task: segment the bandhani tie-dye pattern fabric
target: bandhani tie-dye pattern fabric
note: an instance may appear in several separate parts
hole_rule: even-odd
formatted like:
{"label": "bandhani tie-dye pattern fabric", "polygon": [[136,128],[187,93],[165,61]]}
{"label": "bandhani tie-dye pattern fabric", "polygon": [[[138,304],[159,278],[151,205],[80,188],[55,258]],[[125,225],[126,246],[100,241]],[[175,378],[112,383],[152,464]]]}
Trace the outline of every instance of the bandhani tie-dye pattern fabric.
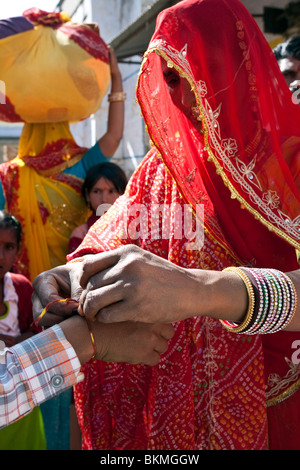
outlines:
{"label": "bandhani tie-dye pattern fabric", "polygon": [[[266,419],[263,360],[260,339],[230,334],[217,321],[206,318],[192,318],[176,324],[176,334],[170,342],[168,352],[161,356],[160,364],[155,367],[126,365],[91,361],[82,368],[86,380],[75,387],[76,406],[82,431],[84,449],[237,449],[266,449]],[[128,243],[136,243],[143,248],[182,266],[206,269],[221,269],[236,262],[207,232],[202,250],[186,250],[188,238],[176,239],[179,208],[184,211],[184,202],[173,179],[167,171],[161,159],[152,151],[129,184],[125,196],[121,196],[115,204],[90,230],[76,254],[93,253],[115,248]],[[171,210],[171,223],[168,217],[163,217],[161,230],[170,231],[170,239],[150,239],[150,225],[148,238],[131,239],[129,234],[133,233],[134,207],[145,207],[143,218],[150,217],[152,206],[163,204]],[[123,216],[130,211],[132,219]]]}
{"label": "bandhani tie-dye pattern fabric", "polygon": [[[159,14],[155,31],[144,57],[137,83],[137,97],[153,148],[132,178],[128,190],[108,213],[92,228],[81,246],[73,256],[113,249],[125,243],[135,243],[184,267],[220,270],[229,265],[243,265],[291,271],[298,268],[295,250],[300,248],[299,214],[299,131],[300,108],[292,102],[291,95],[272,52],[252,16],[238,0],[184,0]],[[204,318],[194,318],[176,324],[176,333],[159,365],[154,368],[96,363],[85,366],[85,381],[76,392],[77,406],[84,437],[84,448],[127,449],[260,449],[267,447],[289,449],[292,444],[297,448],[300,368],[291,363],[291,345],[298,335],[294,333],[281,332],[262,338],[233,337],[222,331],[218,322]],[[198,206],[203,206],[203,217],[198,215],[204,231],[204,245],[190,247],[188,235],[178,229],[177,208],[182,217],[187,206],[195,216]],[[155,205],[172,208],[168,216],[166,211],[160,220],[168,236],[152,236],[152,218],[147,217]],[[182,90],[166,81],[165,69],[174,70],[174,83],[188,84],[194,95],[194,110],[185,106]],[[195,218],[191,227],[196,227],[198,222]]]}

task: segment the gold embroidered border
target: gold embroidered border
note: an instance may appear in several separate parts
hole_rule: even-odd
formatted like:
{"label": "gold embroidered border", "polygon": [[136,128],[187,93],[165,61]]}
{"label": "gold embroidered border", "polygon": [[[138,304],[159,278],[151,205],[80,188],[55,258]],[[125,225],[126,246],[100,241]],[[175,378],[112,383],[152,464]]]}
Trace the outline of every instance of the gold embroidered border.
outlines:
{"label": "gold embroidered border", "polygon": [[[230,248],[227,244],[223,242],[207,227],[203,220],[203,225],[204,231],[210,235],[221,247],[226,253],[234,259],[237,264],[242,265],[244,264]],[[138,76],[136,88],[137,90],[139,83],[139,79],[142,72],[144,62],[146,61],[148,55],[153,52],[163,57],[166,61],[170,61],[170,59],[167,55],[157,48],[146,50]],[[191,83],[188,75],[183,72],[181,68],[172,62],[174,67],[189,83],[195,94],[196,100],[198,105],[202,108],[200,105],[198,96],[195,92],[195,84]],[[176,177],[170,170],[164,161],[164,159],[160,152],[159,152],[158,156],[161,158],[165,165],[167,171],[176,182],[177,186],[181,189],[181,185]],[[185,195],[184,197],[182,190],[181,195],[192,208],[193,213],[195,217],[198,217],[194,208],[192,204]],[[154,145],[157,150],[160,148],[151,134],[151,139]],[[145,126],[147,133],[149,129]],[[200,117],[204,117],[201,112]],[[136,101],[138,102],[138,98]]]}
{"label": "gold embroidered border", "polygon": [[67,168],[69,168],[76,164],[76,163],[80,161],[84,154],[82,153],[71,158],[60,164],[46,170],[34,170],[36,171],[43,176],[51,176],[61,172]]}
{"label": "gold embroidered border", "polygon": [[231,193],[231,197],[238,200],[243,208],[247,209],[251,214],[271,231],[277,234],[281,238],[300,251],[300,243],[295,240],[280,229],[267,220],[243,198],[228,178],[223,170],[223,168],[218,161],[210,147],[208,140],[209,132],[205,117],[205,111],[202,103],[197,93],[195,93],[195,84],[191,82],[189,76],[177,65],[171,60],[169,56],[157,47],[153,47],[148,49],[145,54],[139,74],[140,75],[142,70],[143,64],[149,54],[155,52],[164,58],[167,62],[171,62],[173,67],[190,83],[191,87],[195,94],[197,104],[199,108],[201,120],[202,120],[205,148],[209,155],[208,160],[213,162],[216,168],[217,174],[221,176],[223,183],[227,186]]}
{"label": "gold embroidered border", "polygon": [[300,378],[299,380],[289,387],[283,392],[279,395],[268,400],[267,399],[266,405],[267,403],[267,407],[272,406],[274,406],[288,398],[300,388]]}

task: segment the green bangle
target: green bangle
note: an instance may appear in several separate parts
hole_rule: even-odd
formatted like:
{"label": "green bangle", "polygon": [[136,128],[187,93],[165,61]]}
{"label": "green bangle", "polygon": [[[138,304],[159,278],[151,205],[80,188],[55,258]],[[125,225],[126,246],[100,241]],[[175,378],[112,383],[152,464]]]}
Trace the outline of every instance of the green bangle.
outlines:
{"label": "green bangle", "polygon": [[2,320],[8,316],[9,312],[9,305],[8,301],[3,301],[3,302],[6,307],[6,312],[2,315],[0,315],[0,320]]}

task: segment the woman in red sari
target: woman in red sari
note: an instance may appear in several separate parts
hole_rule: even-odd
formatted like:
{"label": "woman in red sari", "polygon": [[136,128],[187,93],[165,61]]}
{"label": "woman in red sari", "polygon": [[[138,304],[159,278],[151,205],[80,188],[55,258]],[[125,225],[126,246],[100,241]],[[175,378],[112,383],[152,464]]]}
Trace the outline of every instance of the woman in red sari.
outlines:
{"label": "woman in red sari", "polygon": [[[155,32],[145,55],[138,80],[137,95],[153,147],[131,179],[125,193],[105,215],[94,225],[73,257],[114,249],[125,244],[135,244],[185,268],[219,270],[235,265],[276,268],[287,272],[298,268],[296,249],[300,248],[298,175],[299,163],[299,106],[293,104],[290,93],[271,50],[250,14],[238,0],[185,0],[159,14]],[[282,332],[267,337],[235,335],[224,329],[219,322],[207,317],[193,317],[175,324],[175,334],[158,366],[152,367],[90,361],[84,368],[85,380],[75,388],[76,405],[83,436],[83,449],[234,449],[299,448],[299,401],[300,369],[289,362],[294,333]],[[205,236],[192,241],[192,233],[184,229],[188,206],[192,209],[193,234],[200,225]],[[165,208],[160,214],[154,211],[156,207]],[[198,208],[204,207],[203,218]]]}

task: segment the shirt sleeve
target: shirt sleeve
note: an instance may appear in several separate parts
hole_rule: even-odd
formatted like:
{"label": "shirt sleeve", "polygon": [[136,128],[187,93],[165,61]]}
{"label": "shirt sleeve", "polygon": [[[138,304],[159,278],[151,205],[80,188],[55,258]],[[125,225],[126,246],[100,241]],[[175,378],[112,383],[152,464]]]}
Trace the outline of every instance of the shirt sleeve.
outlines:
{"label": "shirt sleeve", "polygon": [[72,346],[66,339],[60,326],[56,325],[12,347],[0,351],[0,428],[4,427],[29,413],[34,407],[64,391],[82,380],[83,376],[80,372],[81,365]]}
{"label": "shirt sleeve", "polygon": [[6,201],[5,198],[3,188],[1,181],[0,182],[0,210],[4,210],[5,208]]}

